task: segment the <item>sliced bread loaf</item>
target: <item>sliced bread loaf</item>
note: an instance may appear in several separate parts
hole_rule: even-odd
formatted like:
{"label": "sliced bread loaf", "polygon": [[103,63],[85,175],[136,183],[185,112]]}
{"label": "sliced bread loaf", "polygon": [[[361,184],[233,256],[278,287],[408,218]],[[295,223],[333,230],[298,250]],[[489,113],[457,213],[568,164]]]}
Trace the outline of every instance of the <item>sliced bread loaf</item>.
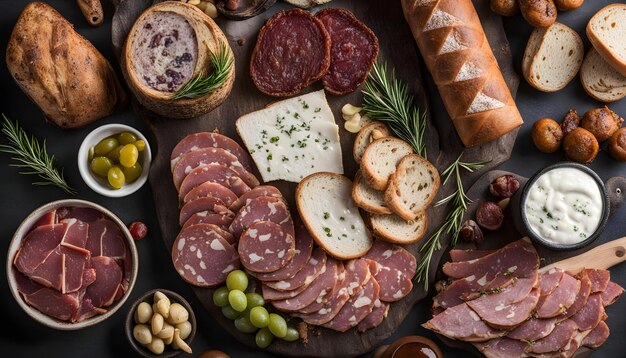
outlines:
{"label": "sliced bread loaf", "polygon": [[539,90],[546,92],[552,92],[557,91],[565,87],[576,75],[582,63],[584,55],[584,46],[582,40],[576,31],[563,24],[556,22],[554,24],[545,29],[535,29],[539,34],[543,33],[543,36],[531,36],[527,49],[529,49],[529,53],[524,55],[524,61],[528,62],[527,57],[532,56],[530,63],[526,63],[527,70],[524,72],[524,76],[529,84]]}
{"label": "sliced bread loaf", "polygon": [[397,165],[403,157],[413,152],[412,147],[407,143],[400,139],[392,137],[388,137],[374,140],[366,149],[361,160],[361,172],[365,181],[373,188],[377,190],[384,190],[387,186],[390,175],[394,173]]}
{"label": "sliced bread loaf", "polygon": [[354,143],[353,155],[356,162],[360,163],[362,157],[365,150],[370,143],[374,140],[385,137],[389,137],[391,134],[387,126],[381,122],[371,122],[361,128],[355,138]]}
{"label": "sliced bread loaf", "polygon": [[586,32],[589,39],[593,46],[604,59],[621,74],[626,76],[626,46],[624,46],[626,39],[626,4],[611,4],[598,11],[589,21],[586,28]]}
{"label": "sliced bread loaf", "polygon": [[588,52],[583,62],[580,72],[580,79],[584,89],[590,96],[597,100],[605,102],[611,102],[619,100],[626,97],[626,77],[621,74],[607,63],[593,47]]}
{"label": "sliced bread loaf", "polygon": [[376,190],[369,186],[363,179],[359,170],[355,176],[352,191],[352,196],[355,202],[359,207],[372,214],[391,214],[392,212],[386,205],[384,201],[384,192],[382,191]]}
{"label": "sliced bread loaf", "polygon": [[343,175],[325,172],[319,172],[311,175],[303,179],[296,188],[296,204],[302,220],[317,244],[329,254],[339,259],[350,259],[362,256],[371,248],[373,241],[372,237],[351,195],[353,183]]}
{"label": "sliced bread loaf", "polygon": [[375,236],[390,242],[400,244],[407,244],[414,243],[420,240],[424,235],[426,233],[428,221],[426,212],[421,212],[414,221],[406,221],[396,215],[383,215],[373,214],[369,216],[369,223]]}
{"label": "sliced bread loaf", "polygon": [[405,220],[413,220],[417,218],[421,212],[425,211],[437,194],[440,184],[440,178],[437,169],[428,161],[417,154],[409,154],[402,159],[397,166],[395,173],[391,175],[388,186],[385,192],[384,197],[385,201],[393,212]]}

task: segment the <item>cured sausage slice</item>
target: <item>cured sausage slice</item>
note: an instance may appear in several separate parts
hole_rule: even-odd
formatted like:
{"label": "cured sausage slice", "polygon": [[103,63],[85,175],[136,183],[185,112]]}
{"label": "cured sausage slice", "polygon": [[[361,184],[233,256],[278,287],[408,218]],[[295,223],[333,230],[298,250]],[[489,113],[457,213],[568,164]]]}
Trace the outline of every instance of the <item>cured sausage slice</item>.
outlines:
{"label": "cured sausage slice", "polygon": [[188,152],[205,148],[221,148],[235,155],[246,170],[252,173],[253,169],[252,160],[248,153],[236,142],[230,138],[221,134],[212,132],[201,132],[199,133],[191,134],[181,140],[174,148],[171,155],[171,168],[173,169],[181,157]]}
{"label": "cured sausage slice", "polygon": [[374,276],[380,286],[380,300],[387,302],[395,302],[405,297],[413,288],[412,280],[405,275],[399,270],[380,265],[378,265],[378,270]]}
{"label": "cured sausage slice", "polygon": [[402,271],[407,277],[412,278],[415,274],[416,268],[417,266],[415,257],[405,249],[397,245],[391,244],[380,240],[376,240],[371,248],[363,257],[374,261],[383,266],[396,269]]}
{"label": "cured sausage slice", "polygon": [[234,212],[238,212],[242,207],[246,205],[252,200],[258,197],[262,196],[266,196],[273,197],[279,199],[284,200],[281,192],[276,187],[267,185],[255,187],[251,190],[245,193],[240,197],[228,208]]}
{"label": "cured sausage slice", "polygon": [[[317,247],[313,252],[308,262],[308,264],[293,277],[289,279],[285,280],[264,283],[264,286],[279,291],[292,291],[304,287],[302,290],[310,285],[318,276],[324,272],[327,259],[327,256],[323,249]],[[266,299],[273,300],[269,297],[266,297]],[[293,297],[296,295],[288,296],[289,297]]]}
{"label": "cured sausage slice", "polygon": [[207,230],[202,225],[195,225],[187,228],[183,228],[177,237],[173,245],[172,252],[172,258],[174,266],[181,277],[187,282],[193,285],[203,287],[210,287],[220,284],[224,282],[228,273],[239,267],[239,258],[235,249],[223,238],[215,232]]}
{"label": "cured sausage slice", "polygon": [[372,312],[375,302],[378,298],[379,292],[379,286],[375,279],[370,279],[341,309],[333,319],[323,325],[324,327],[335,330],[340,332],[344,332],[357,325],[368,315]]}
{"label": "cured sausage slice", "polygon": [[242,195],[246,192],[250,190],[250,187],[241,180],[234,171],[222,165],[216,164],[205,164],[193,169],[184,179],[179,189],[179,200],[183,201],[184,197],[194,188],[206,182],[214,182],[225,186],[238,196]]}
{"label": "cured sausage slice", "polygon": [[344,95],[354,91],[365,81],[377,57],[379,48],[378,40],[374,33],[350,12],[343,9],[334,8],[320,11],[315,15],[323,24],[330,36],[331,42],[331,60],[329,70],[323,78],[324,89],[336,95]]}
{"label": "cured sausage slice", "polygon": [[376,327],[387,317],[389,309],[389,304],[381,302],[380,300],[376,300],[372,312],[367,316],[359,323],[357,327],[357,331],[362,333],[368,330]]}
{"label": "cured sausage slice", "polygon": [[325,295],[321,295],[316,298],[315,301],[310,304],[309,305],[298,310],[299,313],[305,314],[314,313],[318,311],[323,308],[332,297],[336,296],[337,290],[341,289],[345,279],[346,275],[346,270],[342,262],[339,261],[337,277],[337,281],[335,285],[332,290],[328,291]]}
{"label": "cured sausage slice", "polygon": [[309,260],[313,249],[313,239],[308,232],[308,231],[301,223],[296,227],[295,246],[294,258],[284,267],[276,271],[267,273],[253,273],[260,281],[278,281],[290,279],[303,269]]}
{"label": "cured sausage slice", "polygon": [[269,221],[280,225],[284,229],[286,233],[293,237],[295,236],[293,222],[289,211],[286,205],[282,200],[271,197],[257,197],[251,201],[238,212],[230,226],[230,231],[234,236],[239,237],[252,223],[260,221]]}
{"label": "cured sausage slice", "polygon": [[257,178],[247,170],[243,166],[235,155],[221,148],[205,148],[196,150],[184,154],[173,168],[172,173],[175,187],[178,189],[186,176],[194,169],[199,166],[205,164],[218,164],[227,167],[235,172],[248,186],[253,187],[258,186],[259,182]]}
{"label": "cured sausage slice", "polygon": [[297,93],[326,74],[330,65],[330,59],[331,45],[329,36],[322,23],[308,12],[298,9],[292,9],[279,12],[270,18],[260,30],[250,63],[250,70],[252,79],[257,88],[262,92],[272,96],[289,96]]}
{"label": "cured sausage slice", "polygon": [[212,211],[203,211],[194,214],[184,223],[182,227],[183,229],[194,225],[203,224],[212,224],[217,226],[227,231],[233,220],[232,216],[222,214],[218,214]]}
{"label": "cured sausage slice", "polygon": [[199,185],[192,189],[189,193],[185,195],[183,202],[184,203],[203,197],[210,196],[214,197],[220,200],[230,207],[238,198],[230,189],[218,183],[212,182],[206,182]]}
{"label": "cured sausage slice", "polygon": [[225,204],[221,200],[214,197],[209,196],[196,199],[185,204],[181,209],[179,215],[179,223],[181,226],[193,215],[199,212],[207,211],[230,216],[234,218],[234,214],[224,206]]}
{"label": "cured sausage slice", "polygon": [[240,236],[238,247],[238,252],[242,263],[245,268],[254,272],[272,272],[284,267],[291,261],[295,252],[295,247],[294,238],[283,230],[281,226],[275,223],[266,221],[252,223],[245,232]]}

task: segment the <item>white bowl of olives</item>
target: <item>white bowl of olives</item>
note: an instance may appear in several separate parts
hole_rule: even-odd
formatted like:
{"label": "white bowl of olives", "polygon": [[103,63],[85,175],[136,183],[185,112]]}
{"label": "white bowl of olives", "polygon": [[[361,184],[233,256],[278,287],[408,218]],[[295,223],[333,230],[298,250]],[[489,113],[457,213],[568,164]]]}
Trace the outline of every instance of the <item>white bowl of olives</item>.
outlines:
{"label": "white bowl of olives", "polygon": [[78,167],[82,178],[91,189],[102,195],[110,197],[121,197],[129,195],[141,188],[147,179],[151,161],[151,152],[149,144],[145,136],[132,127],[122,124],[108,124],[95,129],[86,136],[81,145],[78,152]]}

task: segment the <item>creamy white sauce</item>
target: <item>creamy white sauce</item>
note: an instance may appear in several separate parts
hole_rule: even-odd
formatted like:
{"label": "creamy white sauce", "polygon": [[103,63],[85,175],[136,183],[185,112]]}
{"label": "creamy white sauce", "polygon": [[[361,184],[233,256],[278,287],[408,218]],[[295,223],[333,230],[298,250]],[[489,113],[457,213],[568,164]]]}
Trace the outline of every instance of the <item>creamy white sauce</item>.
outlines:
{"label": "creamy white sauce", "polygon": [[599,226],[604,208],[601,189],[592,176],[576,168],[556,168],[541,175],[533,184],[530,189],[523,209],[531,229],[535,234],[546,240],[559,244],[575,244],[585,240],[596,231]]}

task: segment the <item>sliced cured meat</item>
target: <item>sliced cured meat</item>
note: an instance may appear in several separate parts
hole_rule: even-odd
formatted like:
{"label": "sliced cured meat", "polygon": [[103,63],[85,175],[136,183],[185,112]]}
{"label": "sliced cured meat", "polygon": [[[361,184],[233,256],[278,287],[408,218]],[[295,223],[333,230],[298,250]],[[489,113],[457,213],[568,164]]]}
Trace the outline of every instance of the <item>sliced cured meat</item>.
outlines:
{"label": "sliced cured meat", "polygon": [[365,258],[370,259],[385,267],[400,270],[408,277],[412,279],[415,274],[417,265],[415,256],[400,246],[388,243],[377,239],[372,246],[372,248],[362,257]]}
{"label": "sliced cured meat", "polygon": [[128,250],[123,233],[117,224],[111,220],[106,218],[102,218],[89,223],[89,228],[87,242],[85,247],[90,251],[92,257],[99,256],[108,256],[117,259],[125,259]]}
{"label": "sliced cured meat", "polygon": [[367,316],[359,323],[357,327],[357,331],[362,333],[368,330],[376,327],[387,317],[389,309],[389,304],[376,300],[372,312]]}
{"label": "sliced cured meat", "polygon": [[329,36],[322,23],[308,12],[298,9],[292,9],[279,12],[271,17],[260,30],[250,63],[250,71],[253,82],[260,91],[271,96],[289,96],[297,93],[326,74],[330,65],[330,59],[331,45]]}
{"label": "sliced cured meat", "polygon": [[588,299],[587,302],[583,308],[570,318],[570,320],[576,323],[579,330],[583,331],[593,329],[602,319],[605,314],[605,312],[602,300],[600,294],[591,294]]}
{"label": "sliced cured meat", "polygon": [[608,326],[604,321],[600,321],[596,327],[586,336],[582,343],[582,345],[592,348],[597,348],[604,344],[608,338],[610,334],[610,330]]}
{"label": "sliced cured meat", "polygon": [[590,333],[590,329],[585,331],[578,331],[570,341],[565,346],[560,353],[560,357],[567,358],[573,357],[576,352],[581,345],[586,336]]}
{"label": "sliced cured meat", "polygon": [[228,188],[218,183],[212,182],[206,182],[199,185],[194,188],[184,197],[183,202],[184,203],[200,198],[210,196],[220,200],[226,204],[233,203],[237,200],[237,196]]}
{"label": "sliced cured meat", "polygon": [[555,327],[557,323],[557,318],[541,319],[535,318],[531,318],[514,329],[507,334],[507,337],[518,340],[532,341],[536,341],[541,339],[545,337],[550,334]]}
{"label": "sliced cured meat", "polygon": [[555,290],[558,286],[562,279],[564,274],[563,270],[557,268],[553,268],[547,272],[541,273],[539,281],[539,287],[541,291],[541,296],[547,296]]}
{"label": "sliced cured meat", "polygon": [[622,287],[617,284],[613,282],[609,282],[607,285],[606,289],[601,293],[601,297],[604,305],[608,306],[612,304],[620,297],[624,290]]}
{"label": "sliced cured meat", "polygon": [[312,284],[299,294],[291,298],[272,302],[273,306],[279,310],[283,311],[292,312],[298,311],[303,308],[313,303],[318,299],[323,299],[334,288],[337,283],[339,270],[339,266],[341,263],[332,257],[328,257],[326,264],[326,268],[325,272],[316,278]]}
{"label": "sliced cured meat", "polygon": [[404,273],[396,269],[383,266],[378,263],[378,269],[374,276],[380,287],[380,300],[386,302],[395,302],[405,297],[412,290],[413,286],[411,278],[407,277]]}
{"label": "sliced cured meat", "polygon": [[493,327],[501,329],[511,329],[518,326],[527,320],[531,315],[539,299],[540,293],[539,288],[533,288],[529,294],[521,301],[514,303],[492,307],[490,312],[488,311],[474,309],[470,302],[468,305],[473,308],[486,323]]}
{"label": "sliced cured meat", "polygon": [[200,224],[211,224],[227,230],[233,220],[233,217],[229,215],[218,214],[211,211],[204,211],[197,213],[193,214],[182,226],[183,229],[192,226]]}
{"label": "sliced cured meat", "polygon": [[64,207],[56,210],[57,222],[67,219],[76,219],[83,222],[87,223],[91,223],[97,220],[105,218],[103,213],[95,209],[86,207]]}
{"label": "sliced cured meat", "polygon": [[584,269],[589,278],[591,282],[591,292],[594,293],[602,292],[606,289],[608,284],[610,281],[610,273],[608,270],[596,269]]}
{"label": "sliced cured meat", "polygon": [[[308,287],[323,271],[325,268],[327,256],[323,249],[317,247],[313,252],[306,266],[290,279],[265,283],[266,286],[275,290],[282,291],[292,291],[300,288],[304,286]],[[273,298],[265,297],[267,299],[271,299]]]}
{"label": "sliced cured meat", "polygon": [[[179,215],[179,223],[182,227],[186,221],[192,216],[197,213],[205,211],[210,213],[211,212],[218,214],[231,216],[231,213],[233,218],[235,214],[229,211],[225,206],[226,204],[219,199],[211,196],[207,196],[190,201],[185,204],[181,209]],[[220,205],[224,210],[220,210]],[[218,209],[214,209],[217,205]]]}
{"label": "sliced cured meat", "polygon": [[325,292],[323,290],[318,297],[312,303],[298,310],[298,313],[307,314],[316,312],[323,308],[327,303],[336,293],[336,291],[340,289],[345,279],[346,275],[346,270],[342,262],[343,261],[338,261],[337,269],[337,278],[335,284],[332,289]]}
{"label": "sliced cured meat", "polygon": [[258,197],[264,196],[273,197],[279,199],[284,200],[281,192],[276,187],[267,185],[255,187],[251,190],[245,193],[240,197],[228,208],[234,212],[238,212],[243,206],[248,205],[250,201]]}
{"label": "sliced cured meat", "polygon": [[557,287],[544,299],[542,304],[537,309],[537,318],[548,318],[557,316],[563,314],[574,302],[577,296],[581,286],[581,282],[568,274],[564,273]]}
{"label": "sliced cured meat", "polygon": [[331,42],[331,56],[330,67],[323,80],[325,90],[336,95],[344,95],[355,91],[366,79],[378,54],[378,40],[374,33],[350,12],[343,9],[334,8],[320,11],[315,15],[323,24],[330,36]]}
{"label": "sliced cured meat", "polygon": [[337,314],[333,319],[321,326],[340,332],[344,332],[357,325],[372,312],[375,303],[378,298],[379,290],[379,286],[375,279],[370,279],[359,291],[346,302]]}
{"label": "sliced cured meat", "polygon": [[578,278],[581,284],[577,295],[575,299],[573,304],[569,307],[566,310],[562,315],[557,317],[561,320],[571,317],[582,309],[586,304],[590,294],[591,294],[591,283],[588,276],[585,271],[584,271],[579,274]]}
{"label": "sliced cured meat", "polygon": [[495,329],[485,324],[481,319],[467,304],[463,304],[452,307],[435,316],[426,323],[421,326],[452,339],[456,339],[471,342],[482,342],[503,336],[506,332]]}
{"label": "sliced cured meat", "polygon": [[301,223],[296,226],[295,249],[294,256],[290,262],[284,267],[276,271],[267,273],[253,273],[260,281],[280,281],[289,279],[293,277],[305,267],[311,256],[313,249],[313,239],[306,228]]}
{"label": "sliced cured meat", "polygon": [[40,265],[44,262],[49,253],[59,246],[67,230],[67,224],[60,223],[60,224],[47,225],[37,227],[28,233],[24,238],[19,249],[14,258],[14,264],[18,270],[26,275],[30,274]]}
{"label": "sliced cured meat", "polygon": [[236,251],[226,240],[216,233],[211,231],[205,232],[194,226],[190,226],[181,230],[173,245],[172,252],[172,258],[175,268],[181,277],[187,282],[195,286],[206,287],[214,286],[224,282],[228,273],[239,267],[239,258]]}
{"label": "sliced cured meat", "polygon": [[119,287],[122,281],[122,270],[115,260],[109,257],[101,256],[91,258],[90,264],[95,270],[97,280],[86,288],[85,298],[88,298],[95,307],[105,307],[113,304]]}
{"label": "sliced cured meat", "polygon": [[53,210],[46,213],[39,218],[33,225],[31,229],[31,230],[39,226],[50,225],[56,224],[57,223],[56,218],[56,210]]}
{"label": "sliced cured meat", "polygon": [[480,258],[487,255],[491,254],[495,252],[495,250],[471,250],[453,249],[449,251],[450,257],[452,262],[468,261]]}
{"label": "sliced cured meat", "polygon": [[495,292],[499,291],[507,287],[513,283],[516,278],[512,275],[498,274],[495,278],[490,281],[486,282],[486,275],[478,279],[473,275],[460,279],[455,280],[437,295],[433,299],[433,307],[447,308],[455,306],[469,300],[475,299],[486,293]]}
{"label": "sliced cured meat", "polygon": [[230,245],[235,245],[236,241],[234,236],[229,232],[225,229],[213,224],[199,224],[197,225],[202,225],[203,228],[208,231],[212,231],[218,234],[227,241]]}
{"label": "sliced cured meat", "polygon": [[24,301],[46,315],[55,318],[59,320],[68,321],[75,315],[78,310],[80,303],[75,296],[68,294],[63,294],[56,290],[48,288],[43,288],[32,293],[23,295]]}
{"label": "sliced cured meat", "polygon": [[248,186],[253,187],[258,186],[259,182],[257,178],[247,170],[243,166],[235,155],[221,148],[211,148],[200,149],[186,153],[181,157],[172,170],[174,185],[178,189],[185,178],[192,170],[201,165],[206,164],[217,164],[227,167],[236,173]]}
{"label": "sliced cured meat", "polygon": [[527,352],[530,353],[540,354],[553,352],[557,352],[565,347],[578,331],[578,327],[576,323],[568,319],[558,324],[549,335],[542,339],[534,342],[527,348]]}
{"label": "sliced cured meat", "polygon": [[196,187],[206,182],[212,182],[220,184],[226,187],[238,196],[250,190],[250,187],[241,180],[236,174],[236,173],[227,167],[217,164],[206,164],[195,168],[184,179],[179,189],[179,201],[183,201],[185,196]]}
{"label": "sliced cured meat", "polygon": [[174,168],[180,158],[185,154],[189,152],[205,148],[221,148],[235,155],[244,168],[250,172],[254,171],[253,170],[252,160],[248,153],[236,142],[230,138],[221,134],[212,132],[201,132],[199,133],[191,134],[182,139],[174,148],[171,155],[171,168]]}
{"label": "sliced cured meat", "polygon": [[13,265],[12,269],[12,273],[14,276],[16,283],[18,292],[24,295],[33,293],[45,287],[32,280],[20,272]]}
{"label": "sliced cured meat", "polygon": [[528,346],[527,343],[517,340],[504,337],[503,338],[499,338],[480,343],[474,343],[474,345],[486,358],[503,358],[526,357],[525,350]]}
{"label": "sliced cured meat", "polygon": [[289,234],[279,225],[275,223],[266,221],[252,223],[239,239],[238,250],[239,256],[244,267],[249,270],[255,272],[273,272],[286,266],[293,258],[295,251],[295,244],[293,236]]}
{"label": "sliced cured meat", "polygon": [[238,238],[252,223],[260,221],[269,221],[278,224],[291,236],[295,237],[294,226],[289,210],[286,205],[282,200],[272,197],[257,197],[251,201],[238,212],[230,226],[230,232]]}

